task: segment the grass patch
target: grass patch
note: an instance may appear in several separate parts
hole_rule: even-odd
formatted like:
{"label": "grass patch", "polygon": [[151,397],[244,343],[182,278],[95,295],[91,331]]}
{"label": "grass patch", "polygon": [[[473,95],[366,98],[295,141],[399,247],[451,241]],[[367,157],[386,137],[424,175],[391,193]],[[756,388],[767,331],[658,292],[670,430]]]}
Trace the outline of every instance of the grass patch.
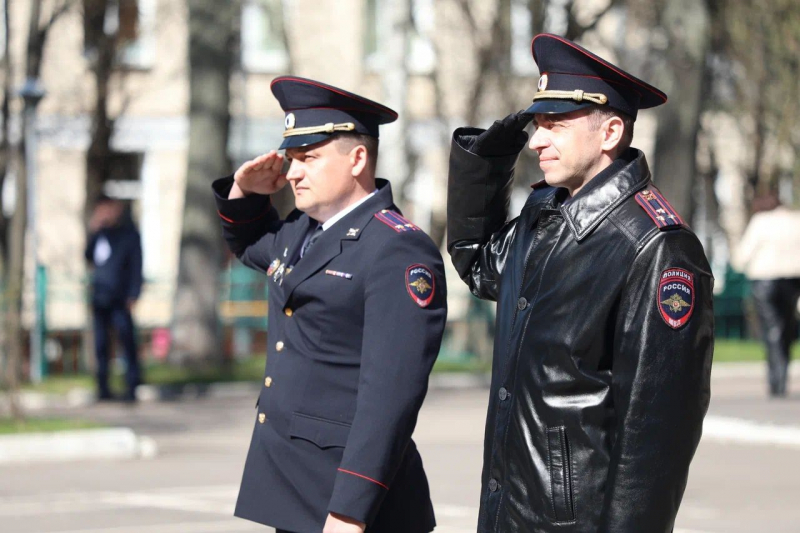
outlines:
{"label": "grass patch", "polygon": [[[766,349],[763,343],[759,341],[749,340],[740,340],[719,339],[715,341],[714,363],[750,361],[766,361]],[[794,360],[800,360],[800,343],[794,342],[791,352],[791,358]]]}
{"label": "grass patch", "polygon": [[[260,382],[263,376],[265,359],[262,355],[229,362],[219,368],[198,369],[184,368],[162,363],[148,363],[144,369],[145,382],[152,385],[169,386],[180,386],[190,384],[207,384],[221,382]],[[714,363],[750,361],[764,361],[766,356],[764,345],[760,341],[718,339],[715,344]],[[26,390],[55,394],[64,394],[73,389],[94,389],[94,377],[87,375],[60,375],[47,377],[42,383],[34,385],[29,384],[22,387]],[[438,359],[433,368],[433,373],[467,372],[479,373],[492,371],[490,360],[473,357],[460,359],[442,358]],[[119,392],[124,391],[124,375],[117,371],[112,375],[111,384],[113,390]],[[800,360],[800,343],[794,343],[791,359]]]}
{"label": "grass patch", "polygon": [[[206,384],[220,382],[260,381],[263,376],[265,361],[263,357],[253,357],[226,363],[222,367],[197,369],[174,366],[164,363],[149,363],[145,365],[143,371],[145,383],[152,385],[166,385],[179,386],[189,384]],[[55,375],[47,377],[40,384],[28,384],[23,387],[24,390],[55,394],[64,394],[73,389],[94,389],[95,385],[94,377],[86,374],[76,375]],[[110,381],[111,391],[122,392],[125,388],[124,374],[118,369],[114,369]]]}
{"label": "grass patch", "polygon": [[491,371],[491,361],[486,359],[474,358],[461,360],[443,359],[437,359],[433,368],[432,373],[446,373],[459,372],[482,373],[486,373]]}
{"label": "grass patch", "polygon": [[36,418],[29,418],[22,421],[19,421],[8,418],[0,418],[0,435],[5,435],[23,433],[30,433],[53,432],[82,429],[86,429],[106,427],[102,424],[86,420],[70,419],[46,418],[42,419]]}

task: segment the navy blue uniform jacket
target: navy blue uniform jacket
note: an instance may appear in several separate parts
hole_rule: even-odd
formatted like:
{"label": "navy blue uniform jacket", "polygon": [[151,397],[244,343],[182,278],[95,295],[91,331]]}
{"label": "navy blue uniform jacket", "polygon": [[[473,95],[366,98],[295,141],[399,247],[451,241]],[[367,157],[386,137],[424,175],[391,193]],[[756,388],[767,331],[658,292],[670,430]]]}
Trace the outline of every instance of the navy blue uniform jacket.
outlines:
{"label": "navy blue uniform jacket", "polygon": [[[85,257],[95,267],[92,276],[92,302],[95,307],[104,308],[121,307],[125,305],[128,300],[135,300],[139,298],[143,282],[142,271],[142,255],[140,235],[129,217],[125,216],[118,225],[108,228],[104,228],[88,236]],[[111,249],[107,259],[99,265],[94,260],[95,248],[101,238],[105,238]]]}
{"label": "navy blue uniform jacket", "polygon": [[244,264],[269,276],[269,313],[267,363],[235,514],[240,517],[299,533],[320,531],[330,511],[368,523],[367,532],[427,533],[436,526],[422,462],[411,436],[427,389],[428,376],[439,350],[446,317],[446,287],[441,255],[428,235],[398,215],[388,181],[378,180],[378,192],[326,230],[300,260],[299,251],[313,221],[297,210],[281,221],[267,196],[253,195],[241,199],[227,200],[233,181],[230,177],[217,180],[213,185],[225,237],[231,249]]}

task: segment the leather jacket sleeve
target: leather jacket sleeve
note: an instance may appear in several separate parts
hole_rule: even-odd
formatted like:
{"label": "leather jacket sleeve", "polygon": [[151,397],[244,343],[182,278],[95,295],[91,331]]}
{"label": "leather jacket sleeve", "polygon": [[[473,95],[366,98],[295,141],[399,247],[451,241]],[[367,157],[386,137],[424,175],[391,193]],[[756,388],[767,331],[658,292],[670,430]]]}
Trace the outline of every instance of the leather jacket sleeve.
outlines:
{"label": "leather jacket sleeve", "polygon": [[[634,262],[622,295],[613,353],[613,401],[616,411],[616,439],[612,445],[607,488],[599,531],[631,531],[670,532],[687,482],[689,465],[701,437],[703,420],[710,400],[710,374],[713,349],[713,278],[699,241],[689,231],[677,230],[658,233],[644,245]],[[670,327],[661,316],[660,299],[662,273],[671,268],[683,269],[694,276],[693,308],[688,322],[678,328]]]}
{"label": "leather jacket sleeve", "polygon": [[233,253],[247,266],[263,273],[267,270],[272,259],[275,236],[282,223],[268,196],[260,195],[253,195],[242,198],[230,200],[228,198],[233,182],[233,176],[228,176],[214,181],[212,186],[225,240]]}
{"label": "leather jacket sleeve", "polygon": [[503,270],[516,231],[516,219],[506,223],[515,166],[522,146],[512,155],[489,157],[482,157],[469,151],[475,139],[483,130],[475,128],[460,128],[454,131],[449,166],[447,216],[448,226],[448,250],[456,270],[478,298],[496,301],[499,276]]}

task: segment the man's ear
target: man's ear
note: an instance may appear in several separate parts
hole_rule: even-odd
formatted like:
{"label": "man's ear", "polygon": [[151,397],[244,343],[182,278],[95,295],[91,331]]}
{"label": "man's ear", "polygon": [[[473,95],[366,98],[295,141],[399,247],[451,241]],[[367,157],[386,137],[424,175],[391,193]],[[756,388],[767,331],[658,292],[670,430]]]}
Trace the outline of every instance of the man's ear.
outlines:
{"label": "man's ear", "polygon": [[620,143],[623,137],[625,128],[623,120],[619,117],[613,116],[604,121],[600,129],[603,136],[601,147],[603,151],[610,152],[614,151]]}
{"label": "man's ear", "polygon": [[357,145],[351,150],[349,155],[351,166],[351,174],[355,177],[359,176],[366,170],[368,163],[368,153],[366,147],[363,145]]}

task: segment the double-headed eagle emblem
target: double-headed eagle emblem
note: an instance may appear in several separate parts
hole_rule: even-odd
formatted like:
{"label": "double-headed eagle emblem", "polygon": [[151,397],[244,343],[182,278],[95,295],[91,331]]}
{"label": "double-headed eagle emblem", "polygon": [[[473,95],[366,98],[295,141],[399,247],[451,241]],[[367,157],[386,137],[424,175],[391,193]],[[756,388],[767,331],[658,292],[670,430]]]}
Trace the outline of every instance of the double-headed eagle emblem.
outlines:
{"label": "double-headed eagle emblem", "polygon": [[431,285],[427,281],[427,280],[423,278],[419,278],[413,282],[409,283],[409,285],[414,287],[420,294],[424,294],[431,289]]}
{"label": "double-headed eagle emblem", "polygon": [[667,306],[671,309],[670,310],[676,313],[682,311],[684,307],[690,307],[690,304],[683,300],[679,294],[676,293],[660,303]]}

